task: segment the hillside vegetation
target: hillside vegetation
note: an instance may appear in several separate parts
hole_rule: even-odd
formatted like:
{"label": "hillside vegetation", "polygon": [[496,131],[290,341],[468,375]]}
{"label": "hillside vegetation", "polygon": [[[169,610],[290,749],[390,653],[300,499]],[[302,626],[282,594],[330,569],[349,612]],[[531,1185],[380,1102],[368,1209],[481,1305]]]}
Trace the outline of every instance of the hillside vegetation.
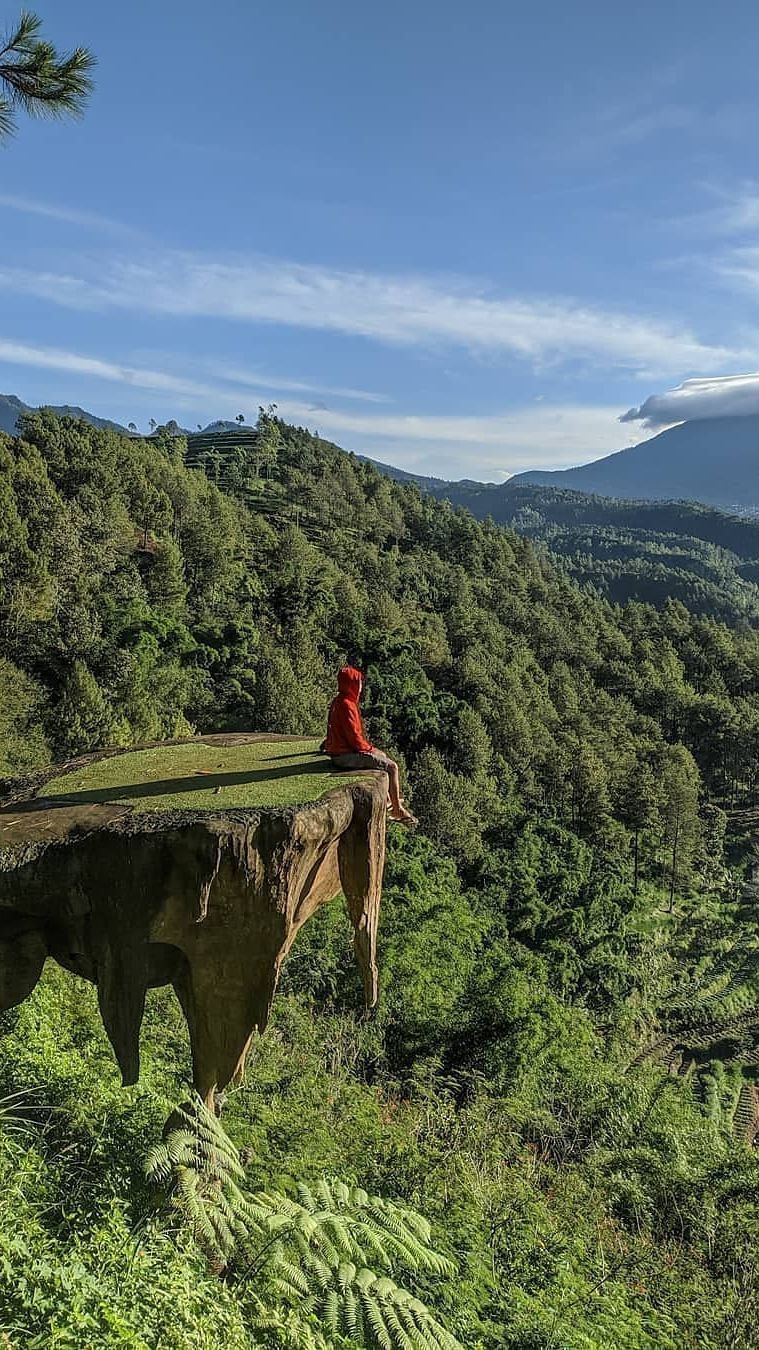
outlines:
{"label": "hillside vegetation", "polygon": [[[519,535],[394,482],[331,445],[262,413],[257,428],[205,446],[160,432],[147,442],[43,412],[24,418],[22,438],[0,437],[0,772],[10,775],[93,748],[238,728],[319,736],[337,665],[347,659],[365,667],[371,739],[402,758],[423,831],[391,840],[381,928],[382,1001],[376,1019],[365,1022],[344,919],[336,906],[321,913],[295,943],[270,1031],[254,1050],[246,1084],[229,1098],[224,1117],[249,1194],[272,1193],[283,1214],[304,1186],[335,1177],[426,1214],[439,1258],[387,1256],[386,1268],[465,1347],[709,1347],[750,1345],[759,1309],[756,1157],[759,947],[755,897],[741,875],[739,841],[725,833],[728,816],[753,810],[759,771],[759,634],[690,613],[683,604],[617,606],[580,590]],[[383,1324],[331,1322],[308,1251],[290,1253],[289,1285],[255,1254],[222,1273],[180,1206],[169,1220],[141,1166],[189,1072],[180,1014],[164,991],[151,998],[140,1089],[120,1090],[89,989],[52,971],[24,1006],[2,1017],[0,1091],[27,1094],[0,1118],[0,1323],[13,1345],[174,1346],[405,1344],[387,1308]]]}
{"label": "hillside vegetation", "polygon": [[753,520],[687,501],[633,501],[547,486],[531,486],[518,477],[500,485],[464,482],[438,483],[420,479],[420,486],[434,496],[470,510],[479,519],[491,518],[544,546],[555,565],[583,586],[617,603],[639,600],[661,608],[669,600],[679,600],[694,613],[708,615],[732,625],[759,622],[759,524]]}

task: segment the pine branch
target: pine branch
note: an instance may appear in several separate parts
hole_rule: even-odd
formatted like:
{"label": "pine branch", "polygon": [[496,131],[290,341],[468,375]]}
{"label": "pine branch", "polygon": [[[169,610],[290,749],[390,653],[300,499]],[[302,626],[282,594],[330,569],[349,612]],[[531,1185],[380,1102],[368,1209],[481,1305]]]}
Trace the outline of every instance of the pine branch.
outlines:
{"label": "pine branch", "polygon": [[15,29],[0,48],[0,139],[9,137],[17,129],[16,111],[20,110],[30,116],[54,118],[81,115],[93,89],[92,73],[96,64],[94,55],[85,47],[78,47],[68,54],[60,54],[52,43],[40,37],[41,21],[35,14],[23,12]]}

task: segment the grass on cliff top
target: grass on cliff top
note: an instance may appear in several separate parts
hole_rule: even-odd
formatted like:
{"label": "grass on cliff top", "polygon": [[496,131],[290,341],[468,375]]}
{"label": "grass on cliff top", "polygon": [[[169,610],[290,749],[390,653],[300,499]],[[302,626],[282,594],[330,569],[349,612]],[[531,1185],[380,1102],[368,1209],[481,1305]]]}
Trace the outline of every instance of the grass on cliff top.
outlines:
{"label": "grass on cliff top", "polygon": [[68,803],[117,802],[132,805],[136,811],[205,810],[225,810],[291,806],[315,800],[332,788],[355,782],[361,775],[337,772],[327,758],[318,753],[318,740],[306,740],[289,742],[260,741],[224,746],[201,742],[179,745],[166,745],[107,757],[47,782],[38,793],[40,799],[65,797]]}

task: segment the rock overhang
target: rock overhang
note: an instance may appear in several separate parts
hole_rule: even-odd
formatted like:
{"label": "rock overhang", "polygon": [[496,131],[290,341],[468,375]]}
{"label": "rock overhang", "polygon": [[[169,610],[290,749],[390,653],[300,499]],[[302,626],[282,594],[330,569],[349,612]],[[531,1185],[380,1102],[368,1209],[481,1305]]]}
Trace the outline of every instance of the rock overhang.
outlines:
{"label": "rock overhang", "polygon": [[354,928],[354,943],[369,1006],[377,997],[376,937],[384,860],[387,781],[383,773],[337,774],[312,743],[299,738],[241,733],[197,738],[87,756],[10,785],[0,804],[0,1008],[19,1002],[34,988],[47,956],[97,984],[101,1013],[125,1082],[135,1082],[139,1072],[139,1032],[147,988],[172,983],[189,1023],[196,1087],[207,1100],[242,1072],[251,1035],[266,1026],[282,962],[299,928],[322,905],[343,891]]}

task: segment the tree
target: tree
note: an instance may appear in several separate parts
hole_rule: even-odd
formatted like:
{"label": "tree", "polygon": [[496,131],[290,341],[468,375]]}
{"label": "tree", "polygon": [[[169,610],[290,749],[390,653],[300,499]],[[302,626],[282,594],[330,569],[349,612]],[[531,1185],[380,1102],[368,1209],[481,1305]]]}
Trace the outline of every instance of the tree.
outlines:
{"label": "tree", "polygon": [[115,719],[106,697],[96,680],[84,662],[75,660],[65,681],[57,717],[57,739],[61,750],[68,755],[76,755],[111,743],[115,727]]}
{"label": "tree", "polygon": [[243,413],[238,413],[235,420],[242,425],[245,421],[245,417]]}
{"label": "tree", "polygon": [[96,63],[95,58],[87,48],[79,47],[67,55],[60,54],[50,42],[40,37],[41,20],[31,12],[23,11],[14,30],[8,35],[0,49],[0,141],[11,138],[17,128],[17,114],[19,110],[33,117],[80,116],[93,88],[91,73]]}
{"label": "tree", "polygon": [[697,766],[690,752],[682,745],[667,746],[663,759],[661,780],[664,802],[665,843],[669,854],[669,906],[671,911],[674,904],[674,895],[678,885],[686,881],[699,835],[699,822],[698,813],[700,778]]}
{"label": "tree", "polygon": [[136,424],[132,420],[128,424],[128,429],[132,434],[136,434],[138,429]]}
{"label": "tree", "polygon": [[578,833],[593,835],[608,816],[610,807],[608,788],[608,778],[604,764],[592,747],[581,742],[571,770],[572,806],[572,822]]}
{"label": "tree", "polygon": [[3,657],[0,657],[0,776],[12,776],[43,765],[50,760],[50,752],[40,723],[47,711],[44,691],[35,681]]}
{"label": "tree", "polygon": [[487,788],[462,775],[450,772],[434,747],[423,750],[416,760],[414,778],[414,806],[418,811],[425,834],[457,858],[469,862],[479,857],[483,849],[482,833],[488,822],[488,808],[494,804],[487,801]]}
{"label": "tree", "polygon": [[623,822],[633,832],[633,894],[637,897],[639,882],[639,846],[641,833],[650,828],[655,823],[658,800],[658,790],[653,772],[645,762],[636,762],[632,767],[622,783],[618,805],[618,813]]}
{"label": "tree", "polygon": [[268,408],[259,407],[259,415],[256,426],[256,438],[254,455],[256,467],[256,478],[260,476],[261,467],[265,467],[267,479],[271,476],[271,470],[276,465],[282,445],[282,435],[275,415],[276,405],[271,403]]}
{"label": "tree", "polygon": [[155,419],[151,417],[149,420],[149,426],[152,434],[156,431],[157,423]]}

